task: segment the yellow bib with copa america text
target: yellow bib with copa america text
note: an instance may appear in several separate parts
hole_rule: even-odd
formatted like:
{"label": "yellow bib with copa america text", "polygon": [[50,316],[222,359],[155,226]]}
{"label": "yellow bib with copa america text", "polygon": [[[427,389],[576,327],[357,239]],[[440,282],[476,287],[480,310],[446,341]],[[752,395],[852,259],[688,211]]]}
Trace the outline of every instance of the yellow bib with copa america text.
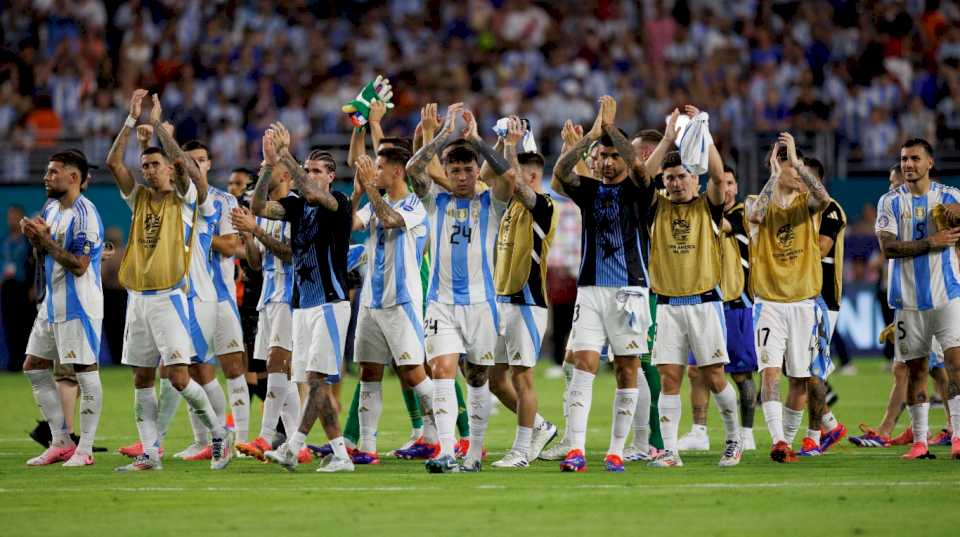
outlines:
{"label": "yellow bib with copa america text", "polygon": [[719,228],[712,216],[708,200],[703,195],[687,203],[673,203],[666,196],[658,195],[651,231],[650,273],[651,287],[656,294],[674,297],[696,295],[715,289],[720,284],[721,270]]}
{"label": "yellow bib with copa america text", "polygon": [[794,302],[813,298],[820,294],[822,285],[822,271],[818,237],[818,215],[811,214],[808,205],[809,194],[804,192],[797,195],[789,206],[784,209],[771,200],[764,220],[751,238],[750,253],[750,288],[755,297],[777,302]]}
{"label": "yellow bib with copa america text", "polygon": [[[734,229],[729,232],[722,232],[720,237],[721,277],[720,285],[724,303],[742,297],[746,282],[745,273],[743,265],[744,261],[741,255],[741,251]],[[743,203],[735,205],[731,210],[725,212],[725,218],[729,220],[735,218],[744,219]]]}
{"label": "yellow bib with copa america text", "polygon": [[153,202],[151,191],[146,188],[139,188],[136,193],[128,243],[119,271],[119,281],[124,288],[138,292],[167,290],[178,286],[185,282],[190,264],[190,248],[196,223],[197,211],[193,211],[193,225],[186,231],[182,213],[182,203],[175,192],[166,193],[160,202]]}

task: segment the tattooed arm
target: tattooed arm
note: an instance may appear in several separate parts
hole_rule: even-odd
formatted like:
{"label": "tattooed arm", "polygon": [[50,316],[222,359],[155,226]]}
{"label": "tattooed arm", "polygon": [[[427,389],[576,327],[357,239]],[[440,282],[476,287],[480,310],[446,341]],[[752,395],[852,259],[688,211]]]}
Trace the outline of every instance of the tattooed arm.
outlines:
{"label": "tattooed arm", "polygon": [[745,206],[747,213],[747,217],[750,222],[759,225],[764,221],[770,201],[778,181],[778,177],[771,177],[765,185],[757,197],[756,201]]}
{"label": "tattooed arm", "polygon": [[[171,128],[163,123],[161,119],[161,107],[159,98],[155,93],[152,97],[152,108],[150,114],[150,120],[160,144],[172,161],[182,163],[188,179],[193,181],[197,189],[197,205],[202,205],[206,198],[208,190],[207,178],[200,171],[195,161],[184,152],[175,139]],[[185,194],[189,187],[189,182],[177,181],[176,186],[181,195]]]}
{"label": "tattooed arm", "polygon": [[[129,139],[130,127],[125,123],[107,154],[106,164],[124,197],[129,196],[136,185],[134,178],[123,161]],[[140,116],[142,109],[142,100],[147,95],[147,91],[143,89],[136,89],[132,95],[129,107],[129,114],[134,120]]]}
{"label": "tattooed arm", "polygon": [[830,198],[828,193],[822,182],[814,176],[812,172],[804,165],[802,160],[797,155],[794,137],[788,133],[784,132],[779,135],[778,142],[786,147],[788,159],[791,164],[797,171],[801,179],[807,187],[810,194],[808,201],[808,207],[811,212],[818,212],[824,210],[829,203]]}
{"label": "tattooed arm", "polygon": [[584,136],[564,154],[559,158],[554,167],[553,172],[553,176],[563,184],[575,187],[580,185],[580,177],[572,172],[579,161],[582,153],[593,141],[590,136]]}
{"label": "tattooed arm", "polygon": [[897,239],[893,233],[881,231],[877,234],[882,252],[887,259],[915,257],[925,255],[931,251],[952,247],[960,240],[960,227],[943,229],[925,239],[905,241]]}
{"label": "tattooed arm", "polygon": [[269,234],[261,226],[257,226],[252,230],[252,235],[263,244],[266,249],[281,259],[285,263],[290,263],[292,260],[292,248],[290,243],[275,238]]}
{"label": "tattooed arm", "polygon": [[462,108],[462,103],[455,103],[448,107],[446,118],[440,131],[436,136],[416,152],[407,164],[406,171],[413,185],[414,192],[420,197],[426,196],[432,183],[430,176],[427,172],[427,167],[439,150],[452,136],[457,114]]}
{"label": "tattooed arm", "polygon": [[80,276],[85,273],[89,265],[90,257],[86,255],[77,255],[70,252],[52,238],[45,224],[41,224],[38,220],[24,219],[22,226],[24,233],[37,250],[39,255],[48,254],[59,264],[76,276]]}
{"label": "tattooed arm", "polygon": [[358,179],[364,189],[374,213],[379,220],[382,227],[389,229],[405,227],[405,221],[398,211],[392,208],[380,194],[373,182],[375,172],[372,160],[366,156],[361,156],[357,162],[357,169]]}
{"label": "tattooed arm", "polygon": [[532,210],[536,203],[536,193],[527,182],[523,170],[518,161],[517,152],[517,145],[524,134],[521,122],[516,118],[512,118],[508,123],[508,132],[504,142],[504,155],[514,172],[512,177],[510,177],[505,181],[508,185],[513,194],[528,210]]}

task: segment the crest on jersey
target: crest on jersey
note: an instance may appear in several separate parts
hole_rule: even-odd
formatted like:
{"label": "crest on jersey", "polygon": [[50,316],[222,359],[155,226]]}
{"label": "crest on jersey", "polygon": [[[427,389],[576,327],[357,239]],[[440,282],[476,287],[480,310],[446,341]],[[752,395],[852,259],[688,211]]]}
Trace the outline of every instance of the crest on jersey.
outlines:
{"label": "crest on jersey", "polygon": [[919,220],[922,220],[926,218],[926,212],[925,207],[921,206],[919,206],[914,209],[915,218]]}
{"label": "crest on jersey", "polygon": [[689,221],[682,218],[676,218],[671,221],[671,233],[675,242],[686,243],[688,240],[691,226]]}
{"label": "crest on jersey", "polygon": [[779,228],[776,233],[776,238],[779,247],[785,249],[791,247],[796,236],[791,224],[785,224]]}
{"label": "crest on jersey", "polygon": [[884,215],[881,215],[878,221],[878,226],[882,228],[886,228],[889,224],[889,220],[888,216]]}

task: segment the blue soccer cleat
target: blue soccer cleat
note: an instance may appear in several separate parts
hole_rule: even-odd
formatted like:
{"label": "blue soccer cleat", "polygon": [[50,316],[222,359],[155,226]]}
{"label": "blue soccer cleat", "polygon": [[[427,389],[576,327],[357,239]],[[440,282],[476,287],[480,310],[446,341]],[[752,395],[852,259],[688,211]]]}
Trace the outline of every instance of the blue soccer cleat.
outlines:
{"label": "blue soccer cleat", "polygon": [[460,466],[455,457],[448,455],[445,455],[429,460],[425,463],[425,467],[429,473],[453,473],[460,472]]}
{"label": "blue soccer cleat", "polygon": [[585,472],[587,469],[587,464],[584,453],[579,449],[572,449],[567,454],[564,460],[560,464],[560,468],[562,472]]}
{"label": "blue soccer cleat", "polygon": [[820,449],[821,453],[825,453],[828,449],[841,441],[847,435],[847,428],[842,424],[838,424],[837,426],[822,435],[820,443]]}
{"label": "blue soccer cleat", "polygon": [[623,473],[625,469],[622,458],[616,455],[610,454],[605,457],[604,464],[606,471],[610,472],[619,473]]}
{"label": "blue soccer cleat", "polygon": [[810,437],[805,437],[802,442],[801,450],[797,454],[798,456],[805,457],[819,456],[822,455],[822,451],[818,443]]}

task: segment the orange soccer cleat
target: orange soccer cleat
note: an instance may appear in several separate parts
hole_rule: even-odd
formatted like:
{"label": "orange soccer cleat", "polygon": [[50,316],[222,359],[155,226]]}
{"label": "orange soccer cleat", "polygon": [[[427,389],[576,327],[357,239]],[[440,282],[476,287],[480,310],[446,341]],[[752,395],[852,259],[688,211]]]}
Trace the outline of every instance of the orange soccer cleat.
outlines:
{"label": "orange soccer cleat", "polygon": [[250,442],[236,444],[236,449],[241,453],[248,456],[253,457],[260,461],[264,462],[268,461],[264,455],[265,452],[272,450],[271,443],[263,437],[259,436]]}
{"label": "orange soccer cleat", "polygon": [[920,442],[914,442],[909,451],[901,456],[904,460],[929,459],[936,459],[935,455],[929,452],[927,444]]}
{"label": "orange soccer cleat", "polygon": [[890,442],[891,445],[911,445],[914,441],[913,428],[909,427],[896,437],[892,438]]}
{"label": "orange soccer cleat", "polygon": [[773,445],[770,455],[772,460],[779,463],[790,463],[797,462],[798,459],[795,453],[785,441],[780,441]]}

